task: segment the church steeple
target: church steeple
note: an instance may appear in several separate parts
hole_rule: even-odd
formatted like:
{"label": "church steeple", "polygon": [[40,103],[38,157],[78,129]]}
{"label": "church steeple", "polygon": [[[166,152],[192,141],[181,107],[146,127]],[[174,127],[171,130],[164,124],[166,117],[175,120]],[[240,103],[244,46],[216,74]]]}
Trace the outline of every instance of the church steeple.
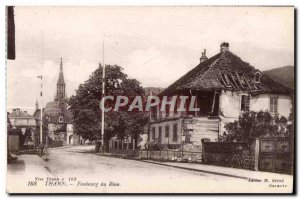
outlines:
{"label": "church steeple", "polygon": [[59,77],[57,83],[57,90],[55,100],[58,101],[62,100],[66,98],[65,85],[63,71],[63,66],[62,59],[61,57],[60,66]]}

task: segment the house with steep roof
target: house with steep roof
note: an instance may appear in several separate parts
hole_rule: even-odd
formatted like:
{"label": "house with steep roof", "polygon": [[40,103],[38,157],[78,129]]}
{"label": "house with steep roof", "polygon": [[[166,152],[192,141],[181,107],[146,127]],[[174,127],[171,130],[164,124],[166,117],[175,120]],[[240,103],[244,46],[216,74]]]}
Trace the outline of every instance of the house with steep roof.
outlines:
{"label": "house with steep roof", "polygon": [[170,97],[175,96],[196,96],[195,105],[198,111],[191,112],[187,109],[184,111],[176,111],[180,103],[177,99],[175,108],[172,112],[167,108],[163,112],[158,105],[154,110],[154,116],[149,124],[149,144],[174,145],[175,148],[186,144],[192,144],[196,146],[201,146],[201,139],[208,139],[215,142],[224,132],[224,124],[237,120],[240,114],[246,111],[254,111],[267,110],[272,114],[276,114],[288,117],[292,106],[292,95],[293,91],[282,84],[275,81],[252,66],[240,58],[229,50],[229,43],[223,42],[220,47],[220,53],[208,59],[204,50],[199,64],[168,87],[159,94],[160,97],[166,96]]}

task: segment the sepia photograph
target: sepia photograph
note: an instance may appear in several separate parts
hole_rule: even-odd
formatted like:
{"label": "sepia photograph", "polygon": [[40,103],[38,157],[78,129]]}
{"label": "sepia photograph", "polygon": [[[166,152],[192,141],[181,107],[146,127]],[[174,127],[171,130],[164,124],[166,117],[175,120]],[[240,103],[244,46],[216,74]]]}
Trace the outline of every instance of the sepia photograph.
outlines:
{"label": "sepia photograph", "polygon": [[88,194],[241,194],[295,194],[295,132],[295,8],[291,6],[6,6],[6,45],[6,143],[6,193],[11,194],[61,194],[65,193]]}

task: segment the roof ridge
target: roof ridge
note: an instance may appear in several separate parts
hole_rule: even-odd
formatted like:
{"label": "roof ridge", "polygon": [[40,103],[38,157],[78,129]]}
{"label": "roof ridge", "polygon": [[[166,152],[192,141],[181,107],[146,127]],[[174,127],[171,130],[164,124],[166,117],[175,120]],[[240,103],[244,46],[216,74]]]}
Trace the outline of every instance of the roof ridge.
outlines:
{"label": "roof ridge", "polygon": [[199,81],[201,81],[208,72],[213,68],[223,55],[223,52],[220,57],[219,57],[215,60],[214,61],[212,64],[211,63],[209,67],[200,78]]}

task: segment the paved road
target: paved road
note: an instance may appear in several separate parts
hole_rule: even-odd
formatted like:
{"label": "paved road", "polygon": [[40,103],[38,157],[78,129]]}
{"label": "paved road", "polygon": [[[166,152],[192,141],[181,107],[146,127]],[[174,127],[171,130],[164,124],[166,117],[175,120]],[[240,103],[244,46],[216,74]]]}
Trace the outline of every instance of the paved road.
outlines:
{"label": "paved road", "polygon": [[[156,193],[160,192],[167,193],[189,192],[196,193],[208,193],[269,192],[284,192],[291,189],[290,187],[286,188],[275,189],[269,187],[269,183],[256,182],[252,182],[242,179],[182,169],[134,160],[123,159],[100,156],[93,153],[94,146],[77,146],[75,147],[66,147],[50,149],[47,162],[36,156],[23,155],[19,157],[20,161],[24,161],[24,165],[17,167],[20,172],[10,172],[8,179],[8,188],[9,192],[24,192],[28,193],[33,192],[52,193],[62,192],[71,193],[120,193],[135,192]],[[43,178],[36,187],[32,186],[28,186],[28,182],[37,177]],[[61,181],[63,177],[67,184],[62,186],[55,184],[57,180]],[[53,184],[49,183],[54,177]],[[285,182],[281,184],[289,184]]]}
{"label": "paved road", "polygon": [[223,175],[216,175],[165,166],[133,160],[115,158],[100,156],[93,153],[94,147],[92,146],[81,146],[77,147],[70,147],[53,149],[49,150],[49,160],[47,164],[48,169],[55,176],[77,177],[77,179],[102,182],[115,182],[120,184],[124,190],[130,189],[132,191],[144,191],[148,192],[155,191],[180,192],[193,191],[201,192],[207,189],[210,191],[216,190],[213,186],[209,188],[209,185],[218,183],[224,187],[222,188],[229,187],[231,181],[238,182],[245,182],[245,180],[222,176]]}

